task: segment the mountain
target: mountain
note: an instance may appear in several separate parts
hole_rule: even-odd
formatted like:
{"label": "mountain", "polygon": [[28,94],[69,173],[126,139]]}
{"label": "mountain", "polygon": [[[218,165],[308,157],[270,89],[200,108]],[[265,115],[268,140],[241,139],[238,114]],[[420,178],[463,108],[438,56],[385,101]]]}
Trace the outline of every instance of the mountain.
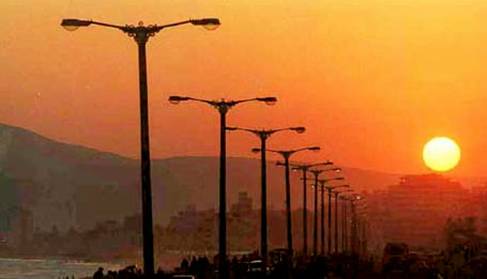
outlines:
{"label": "mountain", "polygon": [[8,126],[0,125],[0,212],[5,212],[17,208],[28,210],[32,214],[36,226],[46,229],[56,225],[60,228],[92,226],[96,221],[118,218],[132,214],[139,208],[138,203],[133,197],[136,193],[137,177],[137,162],[112,154],[100,152],[88,148],[56,142],[26,130]]}
{"label": "mountain", "polygon": [[[0,232],[8,223],[9,212],[21,209],[26,210],[32,214],[35,226],[45,229],[51,229],[54,225],[63,231],[71,227],[80,228],[92,228],[97,221],[120,220],[126,216],[140,212],[140,197],[139,164],[137,160],[76,145],[57,142],[27,130],[6,125],[0,125]],[[164,159],[155,159],[152,163],[152,182],[154,217],[156,223],[166,224],[170,217],[191,204],[201,209],[218,207],[218,157],[176,157]],[[260,199],[260,162],[256,159],[230,157],[228,161],[228,177],[227,190],[228,204],[235,202],[240,191],[247,191],[253,199],[255,207]],[[397,182],[400,175],[344,167],[344,173],[351,185],[359,185],[358,190],[376,190]],[[268,188],[269,206],[275,208],[284,208],[284,170],[269,160],[268,165]],[[301,207],[302,191],[302,183],[299,179],[300,173],[292,174],[292,183],[293,207]]]}

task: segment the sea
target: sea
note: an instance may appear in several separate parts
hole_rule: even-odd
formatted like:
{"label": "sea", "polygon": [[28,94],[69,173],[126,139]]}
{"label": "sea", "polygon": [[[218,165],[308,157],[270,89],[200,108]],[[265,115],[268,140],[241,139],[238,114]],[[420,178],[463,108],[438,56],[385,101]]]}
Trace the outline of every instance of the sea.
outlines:
{"label": "sea", "polygon": [[105,270],[117,270],[122,267],[118,265],[109,263],[96,263],[67,260],[57,259],[24,259],[0,258],[0,279],[53,279],[66,278],[73,279],[90,278],[99,267],[103,267]]}

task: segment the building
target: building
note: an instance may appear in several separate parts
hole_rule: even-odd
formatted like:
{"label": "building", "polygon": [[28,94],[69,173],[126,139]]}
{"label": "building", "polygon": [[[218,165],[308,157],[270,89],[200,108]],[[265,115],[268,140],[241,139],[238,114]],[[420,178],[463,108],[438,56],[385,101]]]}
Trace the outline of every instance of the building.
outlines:
{"label": "building", "polygon": [[248,193],[249,192],[239,192],[238,195],[238,199],[237,203],[236,203],[231,206],[230,213],[232,216],[239,217],[248,217],[252,212],[252,204],[253,202]]}
{"label": "building", "polygon": [[430,248],[437,249],[443,246],[442,240],[444,227],[448,218],[454,218],[465,215],[464,206],[468,198],[468,191],[459,183],[437,174],[427,174],[425,175],[410,175],[402,177],[398,184],[389,186],[386,192],[382,194],[383,204],[380,212],[375,212],[383,215],[381,217],[384,240],[387,242],[405,242],[414,248]]}
{"label": "building", "polygon": [[476,223],[477,231],[480,235],[487,236],[487,185],[480,187],[475,187],[471,189],[471,193],[467,208],[471,213],[470,215],[476,217]]}

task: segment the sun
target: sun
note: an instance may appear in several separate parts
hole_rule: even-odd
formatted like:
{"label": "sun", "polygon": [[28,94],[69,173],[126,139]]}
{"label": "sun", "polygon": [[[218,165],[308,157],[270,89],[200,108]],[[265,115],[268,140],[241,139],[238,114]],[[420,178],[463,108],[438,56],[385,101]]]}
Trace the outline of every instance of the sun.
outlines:
{"label": "sun", "polygon": [[461,152],[460,148],[457,143],[453,140],[447,137],[435,137],[428,141],[425,145],[423,149],[423,159],[427,167],[434,171],[442,172],[446,172],[451,170],[457,166],[460,160],[461,156]]}

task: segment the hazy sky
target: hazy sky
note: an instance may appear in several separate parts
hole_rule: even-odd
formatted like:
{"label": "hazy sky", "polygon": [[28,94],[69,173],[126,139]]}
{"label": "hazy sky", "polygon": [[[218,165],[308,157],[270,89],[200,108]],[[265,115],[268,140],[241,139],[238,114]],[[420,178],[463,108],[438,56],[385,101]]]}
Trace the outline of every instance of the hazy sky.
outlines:
{"label": "hazy sky", "polygon": [[[484,70],[487,64],[487,1],[430,0],[280,1],[239,0],[163,1],[107,0],[103,1],[59,0],[1,0],[0,5],[0,98],[0,122],[27,128],[57,140],[84,145],[138,158],[139,148],[138,84],[136,46],[132,39],[119,31],[92,26],[69,33],[58,25],[63,17],[78,17],[122,24],[135,24],[142,19],[146,24],[165,23],[199,17],[219,17],[224,25],[212,32],[190,25],[163,31],[149,41],[148,50],[151,141],[153,157],[189,155],[216,155],[218,151],[218,114],[210,108],[199,104],[173,106],[167,102],[168,95],[173,93],[208,98],[241,98],[268,95],[276,95],[280,101],[273,107],[257,104],[242,105],[229,113],[229,123],[247,127],[282,127],[292,125],[304,125],[309,129],[304,135],[278,134],[269,141],[269,147],[280,148],[297,147],[309,144],[320,144],[324,150],[318,154],[299,155],[294,158],[312,160],[330,158],[344,165],[396,172],[426,172],[421,156],[422,146],[431,137],[438,135],[450,136],[457,140],[463,151],[462,163],[453,173],[464,175],[483,175],[487,171],[485,161],[487,141],[487,89]],[[257,144],[257,139],[248,134],[229,134],[228,154],[242,156],[253,156],[248,150]]]}

